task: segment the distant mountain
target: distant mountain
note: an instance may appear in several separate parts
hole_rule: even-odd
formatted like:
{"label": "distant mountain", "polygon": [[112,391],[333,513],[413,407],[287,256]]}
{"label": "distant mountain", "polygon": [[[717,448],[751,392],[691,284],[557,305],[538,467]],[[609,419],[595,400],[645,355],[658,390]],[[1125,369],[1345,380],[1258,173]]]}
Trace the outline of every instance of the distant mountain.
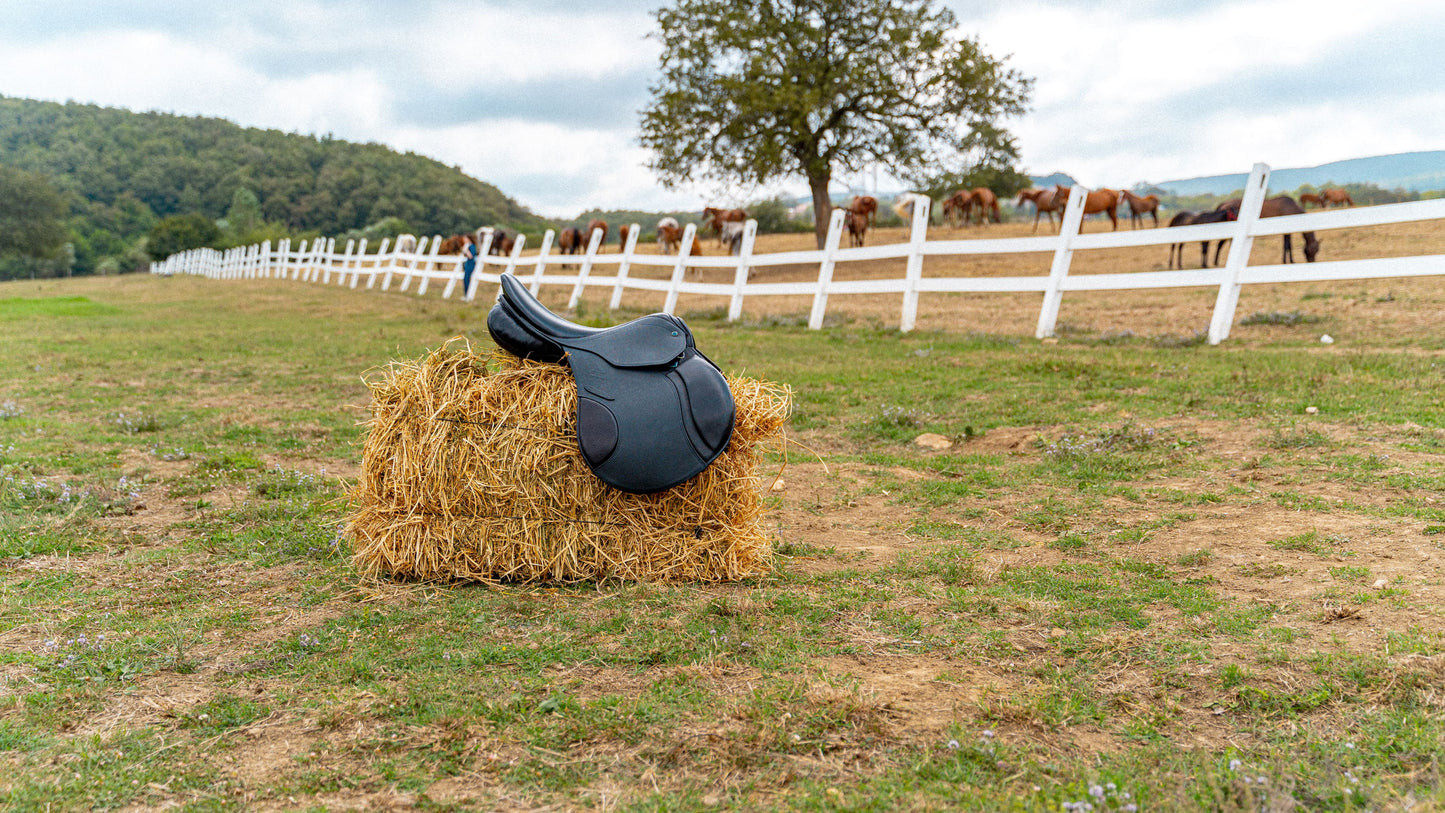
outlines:
{"label": "distant mountain", "polygon": [[[1445,188],[1445,150],[1404,153],[1339,161],[1313,167],[1271,170],[1269,186],[1274,190],[1292,190],[1306,184],[1315,185],[1358,183],[1371,184],[1389,190],[1425,191]],[[1243,188],[1248,177],[1247,172],[1186,179],[1163,181],[1153,185],[1179,196],[1204,195],[1223,195]]]}
{"label": "distant mountain", "polygon": [[1057,185],[1062,185],[1066,187],[1071,187],[1079,183],[1071,176],[1062,172],[1055,172],[1046,176],[1029,176],[1033,186],[1037,188],[1048,188]]}

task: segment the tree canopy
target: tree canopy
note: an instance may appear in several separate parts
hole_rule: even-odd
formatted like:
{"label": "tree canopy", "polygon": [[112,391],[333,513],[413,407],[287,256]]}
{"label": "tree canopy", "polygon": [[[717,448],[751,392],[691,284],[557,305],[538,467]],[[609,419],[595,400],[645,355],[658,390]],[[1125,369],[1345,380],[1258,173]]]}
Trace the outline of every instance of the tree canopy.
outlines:
{"label": "tree canopy", "polygon": [[[679,0],[657,12],[661,77],[651,89],[652,101],[641,113],[641,144],[653,152],[650,165],[667,187],[703,178],[741,184],[761,184],[800,174],[808,179],[816,213],[831,210],[828,185],[836,171],[856,172],[879,164],[905,180],[926,179],[951,170],[964,171],[1011,142],[998,121],[1024,112],[1033,82],[986,53],[977,40],[955,36],[957,20],[948,8],[935,8],[932,0]],[[820,246],[826,231],[827,217],[819,216],[815,227]]]}

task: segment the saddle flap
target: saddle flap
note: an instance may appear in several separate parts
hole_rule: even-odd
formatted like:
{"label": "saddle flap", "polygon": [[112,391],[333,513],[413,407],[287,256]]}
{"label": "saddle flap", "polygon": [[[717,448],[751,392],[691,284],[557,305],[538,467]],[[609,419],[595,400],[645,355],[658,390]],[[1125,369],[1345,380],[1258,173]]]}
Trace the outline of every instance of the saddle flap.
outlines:
{"label": "saddle flap", "polygon": [[684,353],[691,344],[692,337],[686,326],[669,316],[661,314],[651,314],[589,336],[561,341],[563,345],[594,353],[614,367],[655,367],[667,365]]}

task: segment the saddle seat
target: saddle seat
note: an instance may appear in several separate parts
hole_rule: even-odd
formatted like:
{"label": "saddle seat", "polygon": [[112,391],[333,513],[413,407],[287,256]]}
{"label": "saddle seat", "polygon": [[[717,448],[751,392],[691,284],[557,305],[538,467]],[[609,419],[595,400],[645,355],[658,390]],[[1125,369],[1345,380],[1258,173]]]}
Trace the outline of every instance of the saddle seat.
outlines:
{"label": "saddle seat", "polygon": [[701,472],[728,447],[736,413],[731,393],[720,370],[695,348],[693,336],[682,319],[666,314],[651,314],[611,328],[591,328],[573,323],[547,310],[512,273],[501,275],[502,290],[487,319],[489,332],[497,345],[522,358],[569,366],[577,385],[576,428],[579,446],[589,467],[603,482],[628,493],[645,494],[672,488]]}

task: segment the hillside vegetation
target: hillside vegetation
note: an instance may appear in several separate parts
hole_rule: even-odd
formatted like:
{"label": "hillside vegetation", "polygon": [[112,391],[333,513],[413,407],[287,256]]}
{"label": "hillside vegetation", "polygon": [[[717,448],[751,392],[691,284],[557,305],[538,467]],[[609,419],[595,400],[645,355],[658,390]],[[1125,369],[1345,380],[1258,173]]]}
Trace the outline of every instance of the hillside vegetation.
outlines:
{"label": "hillside vegetation", "polygon": [[493,224],[524,230],[540,228],[544,221],[494,187],[427,157],[395,151],[385,146],[243,127],[225,120],[0,97],[0,164],[44,176],[66,202],[65,224],[74,259],[61,257],[59,273],[90,273],[105,268],[105,260],[135,262],[137,244],[163,217],[196,214],[222,220],[238,205],[252,216],[251,234],[231,234],[236,243],[277,234],[342,234],[386,221],[393,232],[450,233]]}

